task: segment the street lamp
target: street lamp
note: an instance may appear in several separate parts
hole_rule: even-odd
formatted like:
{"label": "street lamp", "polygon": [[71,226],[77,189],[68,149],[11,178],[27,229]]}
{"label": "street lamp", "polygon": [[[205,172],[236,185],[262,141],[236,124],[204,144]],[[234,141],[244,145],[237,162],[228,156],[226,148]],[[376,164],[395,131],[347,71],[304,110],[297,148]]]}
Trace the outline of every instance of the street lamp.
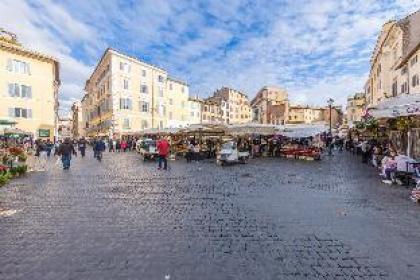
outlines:
{"label": "street lamp", "polygon": [[330,97],[327,101],[327,103],[329,107],[329,135],[327,139],[328,139],[328,143],[329,147],[328,151],[328,155],[332,156],[332,106],[334,102],[335,101],[331,98]]}

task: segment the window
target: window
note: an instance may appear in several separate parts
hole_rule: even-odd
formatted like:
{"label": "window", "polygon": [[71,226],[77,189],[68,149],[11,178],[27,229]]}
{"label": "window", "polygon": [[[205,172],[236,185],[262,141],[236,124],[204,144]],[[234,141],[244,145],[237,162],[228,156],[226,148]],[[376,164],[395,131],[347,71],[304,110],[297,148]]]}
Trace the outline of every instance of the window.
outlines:
{"label": "window", "polygon": [[145,101],[141,102],[140,103],[140,108],[141,112],[149,112],[149,103]]}
{"label": "window", "polygon": [[130,73],[131,71],[131,65],[128,65],[130,64],[124,62],[120,62],[120,70],[126,72],[126,73]]}
{"label": "window", "polygon": [[194,117],[194,112],[190,112],[190,116],[193,117]]}
{"label": "window", "polygon": [[32,98],[32,91],[30,86],[21,85],[14,83],[15,84],[9,83],[8,86],[8,93],[10,97],[17,97],[28,98]]}
{"label": "window", "polygon": [[381,64],[379,64],[377,70],[377,75],[379,76],[381,72]]}
{"label": "window", "polygon": [[144,94],[148,94],[148,89],[147,85],[141,85],[140,92]]}
{"label": "window", "polygon": [[392,94],[394,97],[397,96],[398,92],[397,93],[398,87],[397,81],[394,81],[392,85]]}
{"label": "window", "polygon": [[123,128],[126,129],[130,128],[130,119],[126,118],[124,118],[123,123]]}
{"label": "window", "polygon": [[419,75],[417,74],[413,76],[412,79],[412,87],[415,87],[419,85]]}
{"label": "window", "polygon": [[142,72],[142,77],[146,77],[147,72],[146,74],[146,70],[143,69]]}
{"label": "window", "polygon": [[160,116],[165,116],[166,112],[166,109],[164,105],[163,104],[159,104],[157,110],[158,108],[158,112]]}
{"label": "window", "polygon": [[409,83],[405,82],[401,85],[401,93],[407,93],[408,89],[408,84]]}
{"label": "window", "polygon": [[129,88],[129,81],[126,79],[124,79],[123,82],[123,88],[126,90],[130,89]]}
{"label": "window", "polygon": [[171,97],[169,100],[169,105],[173,105],[173,99]]}
{"label": "window", "polygon": [[31,109],[21,108],[9,108],[9,117],[20,118],[32,118],[32,111]]}
{"label": "window", "polygon": [[412,66],[416,64],[418,59],[417,54],[416,56],[412,58],[410,63],[411,65]]}
{"label": "window", "polygon": [[142,129],[147,129],[148,128],[148,124],[147,120],[142,120],[141,125],[142,125]]}
{"label": "window", "polygon": [[18,60],[13,59],[8,59],[7,65],[7,69],[9,72],[13,72],[18,73],[31,75],[30,69],[30,65],[29,63]]}
{"label": "window", "polygon": [[173,90],[173,86],[171,82],[169,85],[169,89],[172,90]]}
{"label": "window", "polygon": [[163,83],[164,81],[164,77],[160,75],[158,77],[158,82]]}
{"label": "window", "polygon": [[163,121],[160,121],[159,124],[159,128],[162,129],[163,129],[164,125],[163,126]]}
{"label": "window", "polygon": [[159,88],[159,96],[162,97],[164,96],[163,88]]}
{"label": "window", "polygon": [[403,67],[401,71],[401,75],[403,75],[407,73],[407,66],[406,66],[404,67]]}
{"label": "window", "polygon": [[184,85],[181,89],[181,92],[184,93],[185,92],[185,88]]}
{"label": "window", "polygon": [[120,109],[127,109],[131,110],[132,108],[132,103],[131,99],[127,98],[120,98]]}

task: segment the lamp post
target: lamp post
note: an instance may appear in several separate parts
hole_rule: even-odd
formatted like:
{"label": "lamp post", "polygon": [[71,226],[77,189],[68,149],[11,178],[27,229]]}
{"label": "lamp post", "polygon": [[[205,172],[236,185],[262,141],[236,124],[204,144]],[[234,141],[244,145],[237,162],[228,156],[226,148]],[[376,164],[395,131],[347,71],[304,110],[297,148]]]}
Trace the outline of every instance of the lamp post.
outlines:
{"label": "lamp post", "polygon": [[329,107],[329,135],[327,139],[328,145],[328,155],[332,156],[332,106],[334,102],[335,101],[331,98],[330,97],[327,101],[327,103]]}

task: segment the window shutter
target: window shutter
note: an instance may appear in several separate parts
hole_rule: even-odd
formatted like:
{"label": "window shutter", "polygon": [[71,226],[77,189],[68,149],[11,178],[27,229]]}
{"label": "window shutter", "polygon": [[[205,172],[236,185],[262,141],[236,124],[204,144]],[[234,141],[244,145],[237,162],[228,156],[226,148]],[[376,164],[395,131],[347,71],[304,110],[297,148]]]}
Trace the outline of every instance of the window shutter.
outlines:
{"label": "window shutter", "polygon": [[31,75],[30,64],[31,63],[26,63],[27,70],[27,74],[30,75]]}
{"label": "window shutter", "polygon": [[29,99],[33,98],[32,97],[32,92],[31,88],[32,90],[31,86],[27,86],[27,93],[26,91],[27,96],[25,96]]}
{"label": "window shutter", "polygon": [[8,85],[8,93],[10,97],[14,97],[15,93],[14,95],[14,84],[10,83]]}
{"label": "window shutter", "polygon": [[7,70],[11,72],[12,70],[13,72],[13,66],[12,59],[8,59],[7,64]]}
{"label": "window shutter", "polygon": [[27,109],[27,118],[32,118],[32,109]]}
{"label": "window shutter", "polygon": [[20,88],[19,84],[14,84],[15,90],[15,97],[20,97]]}
{"label": "window shutter", "polygon": [[132,107],[132,100],[130,99],[128,99],[128,107],[131,111]]}
{"label": "window shutter", "polygon": [[8,109],[9,113],[9,117],[15,117],[15,108],[10,108]]}
{"label": "window shutter", "polygon": [[120,97],[120,109],[122,109],[122,99]]}

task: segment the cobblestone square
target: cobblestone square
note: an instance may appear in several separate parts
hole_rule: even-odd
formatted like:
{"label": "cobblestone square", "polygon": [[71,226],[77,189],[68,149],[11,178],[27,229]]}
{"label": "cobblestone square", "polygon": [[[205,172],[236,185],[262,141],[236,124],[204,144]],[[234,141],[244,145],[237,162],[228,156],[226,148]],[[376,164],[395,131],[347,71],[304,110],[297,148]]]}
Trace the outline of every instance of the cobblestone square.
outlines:
{"label": "cobblestone square", "polygon": [[154,162],[142,162],[136,153],[111,154],[106,153],[101,163],[94,160],[89,153],[87,158],[75,158],[69,171],[63,171],[51,160],[48,172],[32,173],[0,189],[0,207],[4,215],[0,215],[0,279],[230,279],[420,279],[420,207],[409,200],[409,189],[382,184],[373,169],[360,163],[360,159],[345,153],[320,161],[308,162],[275,158],[255,159],[246,164],[221,167],[212,162],[187,163],[183,160],[170,162],[170,171],[158,171]]}

